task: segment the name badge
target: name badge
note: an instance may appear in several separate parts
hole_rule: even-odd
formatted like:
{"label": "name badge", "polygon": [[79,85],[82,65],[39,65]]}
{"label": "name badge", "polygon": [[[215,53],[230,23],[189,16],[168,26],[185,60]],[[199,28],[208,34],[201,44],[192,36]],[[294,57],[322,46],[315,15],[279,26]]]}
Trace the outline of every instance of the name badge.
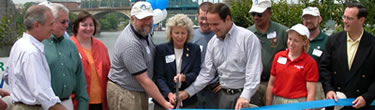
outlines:
{"label": "name badge", "polygon": [[267,39],[271,39],[276,38],[276,31],[272,32],[267,34]]}
{"label": "name badge", "polygon": [[147,54],[150,54],[150,50],[148,46],[146,46],[146,50]]}
{"label": "name badge", "polygon": [[286,64],[287,60],[287,58],[285,57],[279,57],[277,61],[278,63],[282,64]]}
{"label": "name badge", "polygon": [[312,55],[314,55],[318,57],[320,57],[322,54],[324,52],[318,49],[314,49],[312,53]]}
{"label": "name badge", "polygon": [[174,61],[175,59],[175,55],[173,54],[171,55],[169,55],[165,56],[166,63],[170,63]]}
{"label": "name badge", "polygon": [[203,52],[203,45],[199,45],[200,47],[201,52]]}

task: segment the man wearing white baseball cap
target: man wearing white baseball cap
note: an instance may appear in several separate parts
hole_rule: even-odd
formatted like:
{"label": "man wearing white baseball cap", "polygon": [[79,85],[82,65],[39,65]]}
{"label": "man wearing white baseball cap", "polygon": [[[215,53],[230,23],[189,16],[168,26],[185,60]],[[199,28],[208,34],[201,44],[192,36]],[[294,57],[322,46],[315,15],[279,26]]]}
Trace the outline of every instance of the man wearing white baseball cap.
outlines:
{"label": "man wearing white baseball cap", "polygon": [[262,43],[261,42],[262,48],[262,55],[263,71],[261,77],[261,82],[259,87],[255,95],[251,98],[251,103],[261,106],[265,105],[265,97],[266,87],[270,76],[270,72],[273,59],[275,54],[278,52],[287,48],[287,34],[286,30],[289,28],[271,20],[272,13],[272,9],[271,8],[272,4],[271,0],[253,0],[253,4],[249,12],[252,16],[255,24],[247,28],[251,31],[257,36]]}
{"label": "man wearing white baseball cap", "polygon": [[310,35],[309,31],[307,27],[301,24],[295,24],[292,28],[287,30],[288,32],[288,39],[287,43],[289,49],[278,52],[275,56],[272,64],[271,73],[270,79],[268,83],[266,97],[266,105],[283,104],[301,102],[314,100],[315,94],[316,84],[319,78],[318,67],[316,61],[310,56],[306,53],[309,48],[309,39]]}
{"label": "man wearing white baseball cap", "polygon": [[[310,39],[309,37],[310,43],[310,47],[308,52],[307,53],[315,59],[315,60],[318,64],[325,49],[325,45],[328,39],[328,35],[321,31],[320,28],[320,23],[322,22],[322,18],[320,15],[319,9],[316,7],[308,7],[304,9],[302,15],[303,23],[308,29],[310,33]],[[325,99],[324,90],[323,90],[321,82],[317,82],[316,92],[315,96],[315,100],[321,100]]]}
{"label": "man wearing white baseball cap", "polygon": [[151,79],[153,75],[155,46],[150,36],[150,33],[152,29],[153,19],[153,11],[150,3],[142,1],[139,1],[134,4],[131,10],[131,18],[130,16],[131,23],[126,26],[119,36],[114,46],[110,72],[108,76],[109,79],[107,87],[107,95],[109,110],[148,110],[148,95],[154,99],[165,108],[170,109],[174,108],[170,103],[165,100],[159,91],[158,87],[155,84]]}

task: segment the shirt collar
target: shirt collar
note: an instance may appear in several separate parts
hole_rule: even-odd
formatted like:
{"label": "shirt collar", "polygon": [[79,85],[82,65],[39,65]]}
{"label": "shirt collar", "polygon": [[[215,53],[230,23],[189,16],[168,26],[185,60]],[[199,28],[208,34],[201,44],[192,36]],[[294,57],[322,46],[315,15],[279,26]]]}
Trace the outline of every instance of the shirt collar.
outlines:
{"label": "shirt collar", "polygon": [[147,40],[149,35],[145,36],[143,36],[136,31],[132,25],[131,23],[130,25],[131,29],[135,34],[138,38],[142,39]]}
{"label": "shirt collar", "polygon": [[350,34],[347,32],[347,41],[350,42],[356,43],[360,41],[363,35],[364,31],[362,30],[360,35],[358,39],[356,40],[355,41],[350,38]]}
{"label": "shirt collar", "polygon": [[37,49],[38,49],[42,52],[44,52],[44,44],[43,46],[42,42],[39,41],[31,35],[27,33],[23,33],[23,38],[24,38],[31,42],[31,43],[37,47]]}
{"label": "shirt collar", "polygon": [[54,36],[56,35],[51,35],[51,38],[53,42],[61,42],[64,38],[64,36],[58,37]]}
{"label": "shirt collar", "polygon": [[236,26],[233,22],[232,24],[232,27],[231,28],[226,35],[226,37],[232,38],[230,37],[234,34],[237,27]]}
{"label": "shirt collar", "polygon": [[[306,52],[302,52],[299,57],[298,57],[291,62],[294,62],[299,61],[305,59],[306,55],[307,55]],[[288,58],[289,49],[286,49],[286,51],[283,51],[285,52],[280,55],[281,56],[285,57],[290,60],[289,56]]]}
{"label": "shirt collar", "polygon": [[323,33],[324,34],[320,29],[320,32],[317,37],[310,41],[310,42],[315,41],[319,41],[324,39]]}

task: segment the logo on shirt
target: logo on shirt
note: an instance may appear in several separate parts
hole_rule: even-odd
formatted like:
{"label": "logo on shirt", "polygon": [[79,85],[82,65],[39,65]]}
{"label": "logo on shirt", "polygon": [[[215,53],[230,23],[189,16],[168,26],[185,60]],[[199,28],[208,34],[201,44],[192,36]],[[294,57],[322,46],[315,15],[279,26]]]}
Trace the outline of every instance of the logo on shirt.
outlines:
{"label": "logo on shirt", "polygon": [[301,69],[305,68],[301,65],[294,65],[294,67],[296,67],[297,69]]}

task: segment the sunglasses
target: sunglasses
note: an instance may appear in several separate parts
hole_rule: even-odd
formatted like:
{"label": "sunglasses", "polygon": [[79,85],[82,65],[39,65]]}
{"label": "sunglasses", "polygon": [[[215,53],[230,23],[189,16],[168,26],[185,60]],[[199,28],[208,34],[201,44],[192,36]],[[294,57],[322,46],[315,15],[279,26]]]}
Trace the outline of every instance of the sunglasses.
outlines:
{"label": "sunglasses", "polygon": [[263,13],[250,13],[253,17],[258,16],[258,17],[262,17],[263,15]]}
{"label": "sunglasses", "polygon": [[64,24],[68,24],[69,22],[69,20],[63,20],[59,23]]}

